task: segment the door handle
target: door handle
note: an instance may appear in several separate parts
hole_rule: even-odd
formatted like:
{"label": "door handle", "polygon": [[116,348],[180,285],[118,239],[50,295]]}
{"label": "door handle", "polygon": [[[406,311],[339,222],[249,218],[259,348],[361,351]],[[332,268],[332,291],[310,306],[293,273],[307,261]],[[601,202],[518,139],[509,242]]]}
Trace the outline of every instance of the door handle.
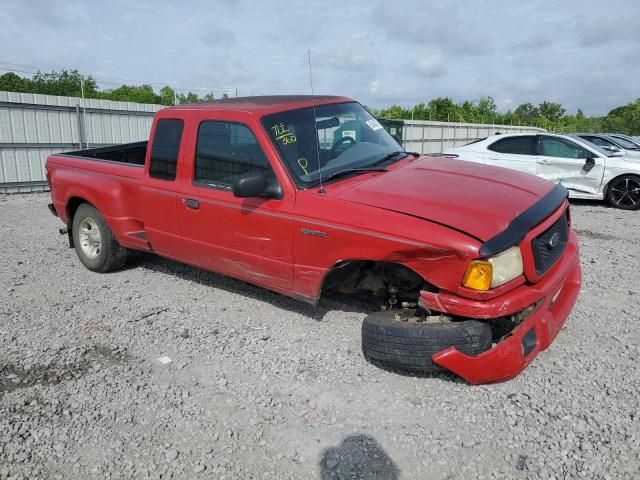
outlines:
{"label": "door handle", "polygon": [[544,159],[539,163],[547,165],[551,163],[550,160]]}
{"label": "door handle", "polygon": [[182,198],[182,203],[188,208],[196,210],[199,209],[199,201],[194,199],[186,198]]}

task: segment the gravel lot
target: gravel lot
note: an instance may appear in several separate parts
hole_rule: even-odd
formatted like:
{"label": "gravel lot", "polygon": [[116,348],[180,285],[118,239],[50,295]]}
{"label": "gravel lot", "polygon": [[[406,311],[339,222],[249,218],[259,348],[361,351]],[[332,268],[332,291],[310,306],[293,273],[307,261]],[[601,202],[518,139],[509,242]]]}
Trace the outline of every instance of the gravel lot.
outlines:
{"label": "gravel lot", "polygon": [[[0,196],[2,262],[0,272],[0,478],[88,479],[105,478],[327,479],[331,478],[430,479],[471,478],[640,478],[640,336],[638,332],[639,304],[640,213],[614,210],[599,204],[574,204],[573,219],[581,239],[584,274],[583,293],[564,329],[549,350],[542,353],[524,373],[510,382],[487,386],[470,386],[447,374],[423,379],[386,372],[364,361],[360,349],[360,326],[365,310],[333,301],[318,311],[295,301],[237,281],[147,255],[137,256],[123,271],[99,276],[85,269],[57,231],[61,224],[46,211],[47,194]],[[172,360],[166,365],[158,360],[164,355]]]}

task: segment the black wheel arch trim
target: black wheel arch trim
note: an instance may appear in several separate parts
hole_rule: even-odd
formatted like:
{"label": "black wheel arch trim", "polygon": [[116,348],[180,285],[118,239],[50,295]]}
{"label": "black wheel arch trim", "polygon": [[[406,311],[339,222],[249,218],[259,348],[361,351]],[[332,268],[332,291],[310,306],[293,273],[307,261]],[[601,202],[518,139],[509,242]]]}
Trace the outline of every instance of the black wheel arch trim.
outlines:
{"label": "black wheel arch trim", "polygon": [[555,187],[537,202],[513,219],[507,228],[498,234],[486,241],[480,248],[479,253],[481,257],[490,257],[520,243],[529,231],[533,227],[543,220],[559,207],[568,196],[568,191],[562,184],[556,184]]}

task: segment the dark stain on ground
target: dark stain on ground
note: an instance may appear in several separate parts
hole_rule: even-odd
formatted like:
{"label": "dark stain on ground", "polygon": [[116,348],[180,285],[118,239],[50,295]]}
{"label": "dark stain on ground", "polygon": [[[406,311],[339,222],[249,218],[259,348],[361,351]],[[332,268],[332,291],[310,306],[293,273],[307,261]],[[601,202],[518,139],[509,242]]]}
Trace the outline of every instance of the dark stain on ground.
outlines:
{"label": "dark stain on ground", "polygon": [[579,230],[575,229],[575,233],[579,236],[583,236],[589,238],[599,240],[620,240],[624,241],[625,239],[612,235],[604,233],[596,232],[586,229]]}
{"label": "dark stain on ground", "polygon": [[77,364],[52,364],[33,367],[27,370],[12,363],[5,363],[0,360],[0,396],[7,392],[30,387],[36,385],[54,385],[66,381],[72,381],[86,374],[96,364],[110,365],[124,363],[128,357],[124,355],[115,355],[109,346],[99,345],[87,352]]}

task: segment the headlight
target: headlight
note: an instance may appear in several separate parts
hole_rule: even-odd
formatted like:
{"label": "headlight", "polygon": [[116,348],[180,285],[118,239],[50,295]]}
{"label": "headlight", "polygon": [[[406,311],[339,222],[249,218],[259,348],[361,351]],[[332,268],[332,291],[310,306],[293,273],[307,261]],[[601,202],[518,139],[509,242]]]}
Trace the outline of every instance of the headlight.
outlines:
{"label": "headlight", "polygon": [[522,275],[523,271],[523,266],[521,252],[519,247],[515,246],[510,248],[495,256],[488,259],[478,260],[472,261],[466,271],[463,280],[463,285],[474,290],[485,291],[500,286]]}

